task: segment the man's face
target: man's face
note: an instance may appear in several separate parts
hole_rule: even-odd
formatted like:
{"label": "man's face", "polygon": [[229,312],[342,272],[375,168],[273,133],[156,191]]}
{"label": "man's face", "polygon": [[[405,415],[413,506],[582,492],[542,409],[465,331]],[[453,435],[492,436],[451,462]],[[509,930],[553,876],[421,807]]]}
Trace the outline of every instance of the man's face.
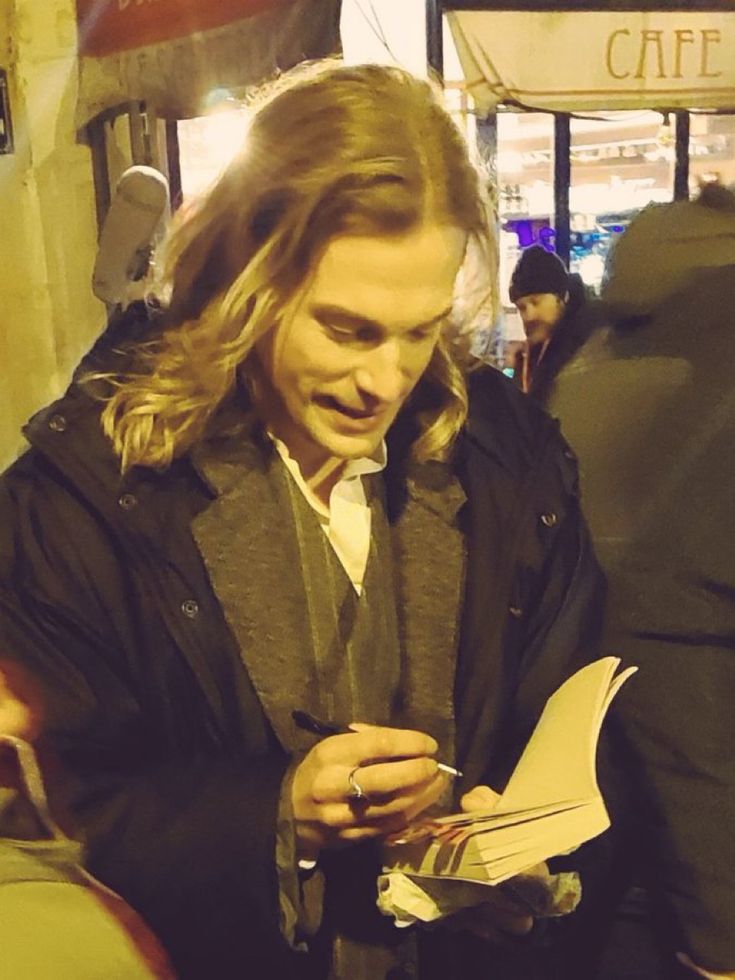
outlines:
{"label": "man's face", "polygon": [[292,316],[280,322],[256,347],[267,388],[261,404],[269,427],[287,446],[304,470],[318,467],[330,459],[346,460],[372,454],[379,446],[400,409],[429,364],[444,322],[451,309],[455,279],[463,259],[466,237],[458,228],[429,223],[401,236],[340,236],[332,240],[323,252],[312,279]]}
{"label": "man's face", "polygon": [[555,326],[561,318],[566,304],[561,297],[553,293],[539,293],[523,296],[517,300],[516,305],[522,319],[525,332],[529,342],[533,345],[545,342],[550,336]]}

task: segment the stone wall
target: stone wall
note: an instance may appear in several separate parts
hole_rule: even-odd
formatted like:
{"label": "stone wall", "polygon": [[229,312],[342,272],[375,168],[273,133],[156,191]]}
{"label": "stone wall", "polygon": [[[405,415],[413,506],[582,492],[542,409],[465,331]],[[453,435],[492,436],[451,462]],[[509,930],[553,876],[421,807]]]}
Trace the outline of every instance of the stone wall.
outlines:
{"label": "stone wall", "polygon": [[106,309],[91,293],[91,272],[96,249],[97,230],[90,150],[78,142],[73,123],[76,94],[76,28],[74,0],[5,0],[0,6],[0,64],[8,70],[16,152],[0,156],[0,191],[2,227],[0,234],[0,468],[4,468],[23,447],[20,426],[33,412],[62,391],[76,362],[103,326]]}

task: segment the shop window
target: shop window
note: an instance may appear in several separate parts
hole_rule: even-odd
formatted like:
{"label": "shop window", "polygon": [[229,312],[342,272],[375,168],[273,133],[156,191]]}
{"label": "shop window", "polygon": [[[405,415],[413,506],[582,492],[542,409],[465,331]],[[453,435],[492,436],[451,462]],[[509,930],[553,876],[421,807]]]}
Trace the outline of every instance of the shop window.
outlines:
{"label": "shop window", "polygon": [[508,288],[511,274],[522,249],[534,243],[540,243],[551,249],[555,247],[553,174],[554,168],[554,120],[551,114],[500,110],[497,115],[497,154],[496,159],[500,237],[499,261],[500,295],[502,306],[502,330],[505,341],[511,347],[523,341],[524,335],[521,320],[514,305],[509,301]]}
{"label": "shop window", "polygon": [[177,127],[181,181],[182,201],[184,205],[206,190],[216,179],[242,146],[246,136],[249,120],[248,110],[238,101],[226,98],[207,115],[179,121]]}
{"label": "shop window", "polygon": [[[590,291],[600,291],[609,248],[635,214],[649,203],[673,200],[676,166],[676,122],[674,114],[643,110],[587,113],[570,118],[570,270],[579,273]],[[553,250],[557,242],[554,215],[554,118],[552,114],[501,110],[497,113],[497,183],[501,235],[500,280],[505,336],[510,342],[522,338],[520,323],[508,298],[508,282],[521,249],[538,241]],[[695,110],[690,113],[689,165],[689,195],[695,198],[703,182],[716,181],[726,185],[735,184],[735,115]]]}
{"label": "shop window", "polygon": [[652,202],[663,202],[672,200],[676,151],[675,146],[675,121],[673,115],[644,110],[584,114],[571,118],[570,249],[570,270],[579,273],[588,287],[598,293],[603,279],[607,254],[615,238],[641,208]]}
{"label": "shop window", "polygon": [[[592,291],[599,291],[610,246],[636,213],[650,202],[665,202],[673,199],[676,159],[675,115],[648,111],[590,113],[570,118],[570,266]],[[490,142],[485,148],[488,165],[494,170],[500,233],[500,332],[510,350],[524,337],[520,319],[508,296],[509,278],[522,249],[538,241],[553,250],[557,244],[554,211],[554,115],[500,107],[497,115],[487,121]],[[184,205],[208,187],[236,153],[247,134],[248,112],[238,103],[226,99],[208,115],[175,123]],[[718,180],[724,184],[735,184],[735,115],[694,110],[690,115],[689,178],[690,197],[695,197],[703,181]],[[446,103],[472,146],[475,142],[475,120],[461,83],[447,83]]]}
{"label": "shop window", "polygon": [[689,189],[691,197],[696,197],[702,183],[716,181],[726,185],[735,184],[735,114],[730,114],[701,111],[690,112],[689,169]]}

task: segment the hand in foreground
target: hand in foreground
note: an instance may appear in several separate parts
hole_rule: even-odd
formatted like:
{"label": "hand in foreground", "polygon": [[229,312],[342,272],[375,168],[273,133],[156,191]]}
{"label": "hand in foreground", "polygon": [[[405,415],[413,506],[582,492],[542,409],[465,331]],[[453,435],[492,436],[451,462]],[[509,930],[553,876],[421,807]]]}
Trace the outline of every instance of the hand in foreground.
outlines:
{"label": "hand in foreground", "polygon": [[327,737],[313,747],[296,769],[292,785],[292,801],[299,858],[315,858],[320,849],[382,836],[399,831],[437,800],[447,785],[447,776],[440,771],[433,757],[438,744],[428,735],[415,731],[354,724],[354,732]]}
{"label": "hand in foreground", "polygon": [[[513,878],[506,883],[487,889],[489,899],[482,904],[460,912],[446,920],[445,926],[453,931],[467,931],[489,942],[501,942],[509,936],[519,936],[527,934],[533,928],[534,918],[522,899],[513,897]],[[501,798],[491,787],[479,785],[468,792],[461,798],[461,808],[465,812],[476,810],[491,810]],[[537,879],[544,886],[552,880],[546,864],[540,864],[523,872],[523,879]]]}

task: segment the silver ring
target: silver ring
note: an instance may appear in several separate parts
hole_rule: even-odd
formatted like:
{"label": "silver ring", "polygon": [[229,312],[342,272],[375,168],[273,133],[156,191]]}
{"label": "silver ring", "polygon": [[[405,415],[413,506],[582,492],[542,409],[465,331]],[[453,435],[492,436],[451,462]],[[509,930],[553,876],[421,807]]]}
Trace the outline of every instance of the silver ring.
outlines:
{"label": "silver ring", "polygon": [[350,788],[349,799],[352,801],[359,801],[366,800],[367,796],[355,777],[355,773],[360,769],[360,766],[356,766],[348,773],[348,780]]}

